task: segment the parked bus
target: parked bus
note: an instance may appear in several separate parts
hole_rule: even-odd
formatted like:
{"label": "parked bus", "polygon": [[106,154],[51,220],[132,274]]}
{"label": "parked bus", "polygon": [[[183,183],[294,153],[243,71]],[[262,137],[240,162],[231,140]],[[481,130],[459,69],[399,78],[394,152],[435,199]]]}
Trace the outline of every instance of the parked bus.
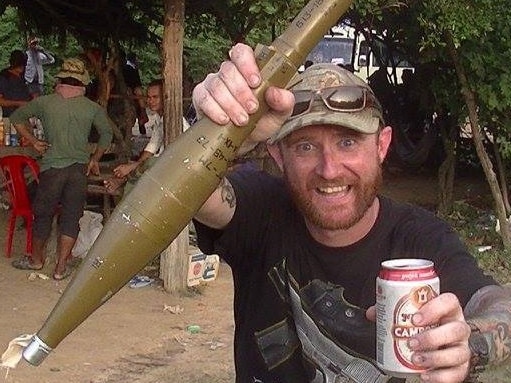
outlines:
{"label": "parked bus", "polygon": [[355,34],[355,29],[345,25],[342,25],[332,28],[332,33],[324,36],[324,37],[311,52],[306,58],[314,63],[330,62],[343,65],[352,69],[354,73],[366,81],[375,72],[380,69],[381,66],[377,58],[380,57],[385,66],[386,63],[389,79],[393,79],[393,68],[392,63],[394,63],[396,72],[395,84],[402,83],[401,77],[404,69],[413,69],[409,62],[395,53],[391,57],[386,46],[380,40],[375,40],[373,49],[378,51],[376,55],[372,52],[368,42],[364,38],[363,34]]}

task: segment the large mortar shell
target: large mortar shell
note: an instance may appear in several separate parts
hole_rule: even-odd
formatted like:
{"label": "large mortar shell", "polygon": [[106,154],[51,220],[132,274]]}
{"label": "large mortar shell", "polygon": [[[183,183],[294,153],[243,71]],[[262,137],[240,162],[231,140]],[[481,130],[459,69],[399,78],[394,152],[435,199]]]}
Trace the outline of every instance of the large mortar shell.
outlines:
{"label": "large mortar shell", "polygon": [[349,0],[311,0],[282,35],[275,40],[271,46],[257,50],[263,82],[254,92],[261,105],[259,111],[250,117],[249,125],[242,128],[231,125],[219,126],[206,119],[201,120],[170,145],[154,165],[146,171],[130,194],[123,199],[113,212],[90,251],[31,344],[24,350],[24,359],[35,365],[39,365],[49,352],[101,305],[111,297],[139,271],[174,240],[216,188],[241,144],[250,133],[261,116],[268,108],[264,101],[264,93],[270,85],[282,87],[288,83],[311,49],[315,46],[330,27],[334,25],[351,4]]}

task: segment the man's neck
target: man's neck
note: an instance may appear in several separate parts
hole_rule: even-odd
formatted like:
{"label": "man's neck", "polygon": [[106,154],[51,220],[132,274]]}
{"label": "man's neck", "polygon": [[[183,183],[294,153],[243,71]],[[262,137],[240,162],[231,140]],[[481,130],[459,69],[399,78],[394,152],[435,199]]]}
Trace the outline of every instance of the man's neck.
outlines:
{"label": "man's neck", "polygon": [[380,206],[379,198],[375,198],[373,203],[366,212],[359,222],[358,222],[350,228],[345,230],[329,230],[321,229],[307,222],[306,223],[308,229],[312,237],[318,242],[329,247],[341,247],[348,246],[355,243],[365,237],[373,227],[379,214]]}
{"label": "man's neck", "polygon": [[17,68],[10,68],[8,71],[12,74],[18,77],[21,77],[22,71],[21,71]]}

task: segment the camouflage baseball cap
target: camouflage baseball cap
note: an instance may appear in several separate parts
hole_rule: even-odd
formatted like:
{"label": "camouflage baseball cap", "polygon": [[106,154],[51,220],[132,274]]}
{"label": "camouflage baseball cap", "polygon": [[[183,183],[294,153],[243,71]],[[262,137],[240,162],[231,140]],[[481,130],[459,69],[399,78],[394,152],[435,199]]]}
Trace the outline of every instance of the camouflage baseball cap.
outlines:
{"label": "camouflage baseball cap", "polygon": [[270,144],[276,143],[294,131],[306,126],[317,125],[336,125],[352,129],[365,134],[372,134],[377,132],[380,125],[384,123],[381,107],[369,85],[349,71],[334,64],[316,64],[311,66],[291,80],[289,90],[296,92],[310,91],[312,97],[316,91],[331,88],[355,88],[369,100],[364,108],[351,111],[338,111],[329,109],[320,97],[315,97],[306,113],[288,119],[277,133],[268,140]]}
{"label": "camouflage baseball cap", "polygon": [[88,85],[90,82],[90,77],[84,63],[80,59],[76,58],[69,58],[65,59],[61,67],[61,70],[57,73],[56,78],[73,78],[79,81],[84,85]]}

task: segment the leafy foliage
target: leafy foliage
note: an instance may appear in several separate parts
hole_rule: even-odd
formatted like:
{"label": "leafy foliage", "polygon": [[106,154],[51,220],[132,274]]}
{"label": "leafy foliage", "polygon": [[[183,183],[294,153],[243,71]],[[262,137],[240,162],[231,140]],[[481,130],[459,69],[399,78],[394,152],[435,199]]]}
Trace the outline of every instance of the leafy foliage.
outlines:
{"label": "leafy foliage", "polygon": [[496,218],[486,206],[487,204],[479,207],[464,201],[457,201],[453,211],[446,219],[450,224],[459,234],[465,243],[467,248],[478,262],[481,268],[491,275],[500,283],[511,283],[511,255],[508,250],[502,248],[500,238],[498,234],[495,230],[496,222]]}
{"label": "leafy foliage", "polygon": [[19,22],[14,8],[7,8],[2,17],[0,17],[0,43],[2,48],[1,52],[5,52],[0,57],[0,67],[2,68],[8,66],[9,54],[13,49],[24,49],[25,45],[25,40],[21,34],[13,32],[19,30]]}
{"label": "leafy foliage", "polygon": [[39,0],[37,7],[31,0],[3,0],[8,5],[17,8],[23,23],[23,32],[36,31],[44,36],[69,34],[73,36],[83,44],[104,45],[110,39],[127,42],[132,41],[145,42],[149,41],[156,42],[156,37],[151,32],[150,26],[154,24],[154,20],[161,20],[162,10],[162,4],[158,1],[132,0],[128,1],[113,0],[107,1],[74,0],[70,1],[52,0]]}
{"label": "leafy foliage", "polygon": [[231,45],[229,40],[211,31],[205,30],[192,37],[186,34],[184,45],[184,59],[186,68],[186,73],[192,80],[195,83],[203,79],[207,73],[213,72],[218,68],[218,64],[227,56],[226,53]]}
{"label": "leafy foliage", "polygon": [[502,0],[455,1],[433,0],[423,3],[421,22],[426,32],[423,38],[423,44],[424,48],[433,47],[439,54],[444,46],[443,35],[447,30],[452,34],[466,70],[471,89],[476,93],[477,97],[478,110],[482,125],[490,128],[501,144],[501,148],[505,148],[504,155],[511,157],[510,146],[508,142],[511,129],[509,118],[511,103],[511,71],[509,64],[511,57],[511,42],[507,37],[511,31],[511,12],[508,1]]}
{"label": "leafy foliage", "polygon": [[238,0],[204,2],[198,1],[187,1],[187,18],[185,28],[186,37],[185,46],[185,54],[187,74],[196,82],[202,79],[208,73],[216,70],[220,62],[227,57],[227,52],[232,45],[238,42],[245,42],[254,47],[257,43],[269,44],[283,29],[305,4],[305,0],[298,0],[286,2],[278,2],[267,0],[242,1]]}
{"label": "leafy foliage", "polygon": [[[53,88],[54,82],[53,76],[58,72],[61,63],[65,58],[78,56],[83,53],[83,48],[89,46],[89,42],[83,46],[73,35],[66,34],[50,35],[42,39],[41,44],[56,57],[56,63],[53,65],[45,66],[46,76],[45,88],[47,93]],[[26,33],[24,29],[20,28],[21,22],[18,14],[15,8],[11,7],[7,7],[5,12],[0,18],[0,43],[1,51],[7,53],[0,57],[0,67],[4,67],[8,66],[9,52],[15,49],[26,50]],[[141,75],[143,83],[148,83],[153,79],[161,77],[161,56],[158,45],[152,44],[132,42],[127,42],[123,48],[127,51],[133,51],[138,53],[139,62],[141,70]],[[161,34],[162,30],[154,29],[154,35]]]}

